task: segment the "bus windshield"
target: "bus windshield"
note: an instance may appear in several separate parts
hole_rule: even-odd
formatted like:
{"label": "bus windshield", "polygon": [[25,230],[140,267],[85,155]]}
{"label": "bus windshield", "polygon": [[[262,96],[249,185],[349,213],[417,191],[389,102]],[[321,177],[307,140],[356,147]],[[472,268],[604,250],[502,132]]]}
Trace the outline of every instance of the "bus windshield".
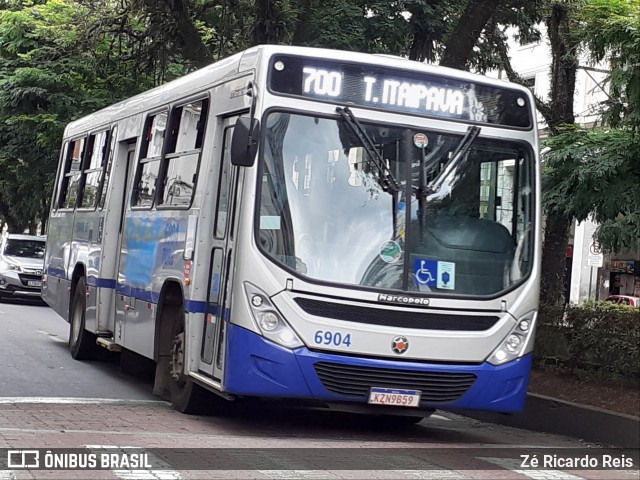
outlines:
{"label": "bus windshield", "polygon": [[353,121],[343,115],[332,118],[272,111],[266,116],[260,172],[258,243],[265,254],[282,266],[312,280],[381,289],[454,295],[494,295],[522,281],[530,273],[532,259],[533,179],[532,155],[526,146],[514,141],[483,138],[477,127],[470,127],[465,136],[400,125]]}

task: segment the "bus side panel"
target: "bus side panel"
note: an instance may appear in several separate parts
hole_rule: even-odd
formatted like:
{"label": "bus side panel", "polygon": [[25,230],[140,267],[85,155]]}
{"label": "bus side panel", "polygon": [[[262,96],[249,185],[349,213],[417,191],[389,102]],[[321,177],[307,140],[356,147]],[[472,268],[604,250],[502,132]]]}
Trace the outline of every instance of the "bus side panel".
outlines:
{"label": "bus side panel", "polygon": [[69,277],[70,279],[76,267],[84,269],[86,285],[89,289],[86,306],[85,328],[94,333],[97,329],[97,289],[98,283],[100,244],[98,241],[101,219],[101,215],[97,214],[93,211],[80,211],[76,213],[76,219],[73,228],[73,242],[72,246],[73,252],[72,257],[75,261],[69,266]]}
{"label": "bus side panel", "polygon": [[193,210],[175,211],[158,211],[138,210],[128,211],[125,219],[121,253],[118,275],[117,296],[122,304],[118,309],[118,318],[116,327],[118,343],[122,343],[126,348],[149,358],[153,358],[154,348],[155,316],[162,288],[166,281],[171,279],[179,282],[185,291],[185,298],[189,298],[183,281],[185,266],[183,255],[189,214],[194,214]]}
{"label": "bus side panel", "polygon": [[44,268],[47,280],[43,286],[42,295],[47,304],[63,318],[68,322],[70,278],[67,273],[72,246],[71,236],[74,218],[73,212],[56,212],[51,214],[48,225],[47,245]]}
{"label": "bus side panel", "polygon": [[103,220],[101,227],[101,242],[100,249],[95,252],[95,260],[98,264],[98,294],[97,303],[98,307],[97,330],[104,336],[115,336],[116,303],[118,298],[115,292],[120,250],[120,231],[124,208],[124,203],[127,197],[125,193],[129,191],[132,174],[135,164],[134,159],[137,145],[138,128],[142,121],[142,116],[138,115],[118,123],[115,129],[117,137],[114,148],[111,172],[107,189]]}

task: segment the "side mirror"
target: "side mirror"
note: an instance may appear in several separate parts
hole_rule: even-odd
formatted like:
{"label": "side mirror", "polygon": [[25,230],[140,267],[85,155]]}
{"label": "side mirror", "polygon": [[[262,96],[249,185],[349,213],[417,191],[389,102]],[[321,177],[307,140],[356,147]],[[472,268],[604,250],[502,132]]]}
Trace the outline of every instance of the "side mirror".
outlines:
{"label": "side mirror", "polygon": [[233,165],[248,167],[252,166],[254,162],[258,147],[257,139],[259,138],[260,130],[258,120],[247,117],[239,117],[235,125],[231,143],[231,161]]}

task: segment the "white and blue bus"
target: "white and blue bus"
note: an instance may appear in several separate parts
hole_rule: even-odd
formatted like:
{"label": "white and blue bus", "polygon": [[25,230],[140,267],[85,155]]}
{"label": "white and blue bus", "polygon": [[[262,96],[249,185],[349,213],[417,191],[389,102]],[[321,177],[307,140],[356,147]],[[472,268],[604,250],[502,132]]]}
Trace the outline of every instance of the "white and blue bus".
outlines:
{"label": "white and blue bus", "polygon": [[48,228],[43,297],[70,325],[69,346],[74,359],[90,358],[98,348],[133,351],[156,362],[155,392],[167,396],[179,411],[189,412],[202,406],[204,388],[229,399],[244,397],[298,398],[371,413],[423,418],[436,409],[476,409],[512,412],[523,408],[531,365],[540,278],[540,171],[533,95],[526,88],[476,75],[386,56],[285,46],[258,46],[68,124],[65,132]]}

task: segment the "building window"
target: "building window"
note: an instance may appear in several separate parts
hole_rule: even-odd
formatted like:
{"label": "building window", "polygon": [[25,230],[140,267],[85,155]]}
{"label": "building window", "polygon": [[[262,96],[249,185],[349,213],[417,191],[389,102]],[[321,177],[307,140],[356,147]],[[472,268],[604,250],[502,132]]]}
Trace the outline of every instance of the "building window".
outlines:
{"label": "building window", "polygon": [[535,89],[536,77],[534,76],[530,76],[532,77],[528,77],[524,78],[523,86],[527,87],[531,92],[535,94]]}

